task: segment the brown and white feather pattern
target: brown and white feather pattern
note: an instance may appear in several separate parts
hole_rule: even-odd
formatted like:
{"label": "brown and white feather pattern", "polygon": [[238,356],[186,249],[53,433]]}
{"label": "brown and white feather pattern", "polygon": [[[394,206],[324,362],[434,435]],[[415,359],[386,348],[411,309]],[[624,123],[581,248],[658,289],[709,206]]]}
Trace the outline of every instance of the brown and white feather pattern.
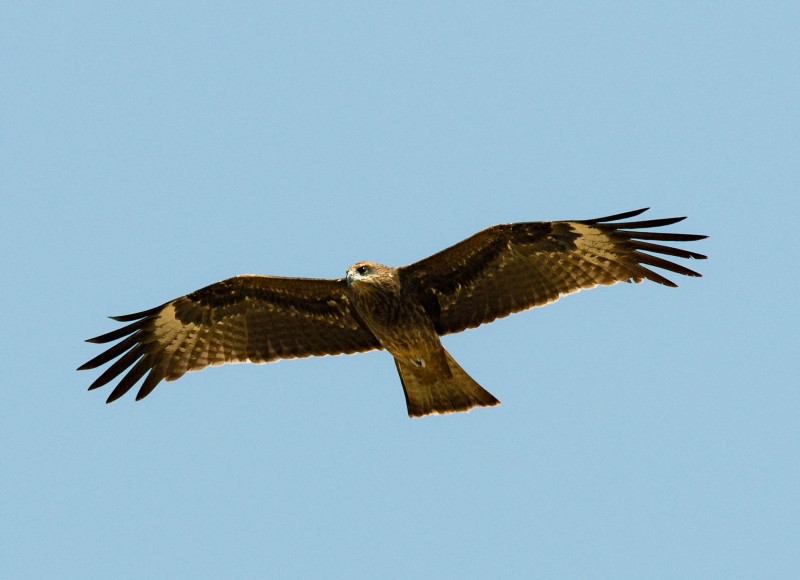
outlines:
{"label": "brown and white feather pattern", "polygon": [[89,388],[101,387],[129,369],[109,397],[110,402],[121,396],[147,373],[136,399],[144,398],[161,380],[175,380],[187,372],[229,362],[246,362],[263,363],[285,358],[296,358],[317,355],[352,353],[380,348],[377,341],[353,316],[351,307],[344,292],[344,281],[253,276],[237,276],[212,285],[148,311],[112,318],[131,324],[88,341],[98,343],[105,343],[125,339],[85,364],[80,369],[95,368],[120,356]]}
{"label": "brown and white feather pattern", "polygon": [[[277,359],[360,352],[381,348],[381,343],[363,319],[388,321],[380,334],[392,337],[393,299],[407,306],[418,303],[438,336],[458,332],[522,310],[546,304],[578,290],[625,281],[640,282],[645,279],[669,286],[676,286],[652,267],[691,277],[701,274],[656,255],[700,259],[706,257],[662,242],[691,242],[706,236],[650,230],[680,222],[684,217],[623,222],[647,210],[643,209],[591,220],[517,223],[493,226],[419,262],[389,271],[396,273],[400,296],[387,292],[373,300],[374,307],[385,312],[359,312],[350,301],[346,280],[238,276],[211,285],[147,311],[113,318],[128,325],[88,341],[115,344],[79,368],[90,369],[112,363],[89,387],[95,389],[121,377],[108,398],[108,403],[120,397],[144,377],[136,399],[146,397],[161,380],[174,380],[191,370],[231,362],[269,362]],[[497,404],[489,399],[469,404]]]}
{"label": "brown and white feather pattern", "polygon": [[706,237],[701,235],[641,231],[637,230],[673,224],[685,218],[673,218],[635,222],[617,222],[647,211],[643,209],[593,220],[504,224],[488,228],[457,244],[421,261],[398,269],[403,283],[415,288],[440,334],[459,332],[516,312],[550,303],[565,295],[584,289],[626,281],[638,282],[648,279],[667,286],[676,286],[673,282],[648,268],[653,266],[688,276],[701,276],[697,272],[650,254],[659,253],[685,258],[704,259],[703,255],[678,248],[651,243],[650,241],[694,241]]}

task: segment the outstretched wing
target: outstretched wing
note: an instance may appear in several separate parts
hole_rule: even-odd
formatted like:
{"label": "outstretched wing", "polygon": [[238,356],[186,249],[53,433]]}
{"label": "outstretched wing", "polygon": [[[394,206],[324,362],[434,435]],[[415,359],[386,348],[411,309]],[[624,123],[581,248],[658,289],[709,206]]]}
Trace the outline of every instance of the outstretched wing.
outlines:
{"label": "outstretched wing", "polygon": [[644,213],[645,209],[583,221],[534,222],[507,224],[490,227],[455,245],[419,262],[400,268],[401,284],[410,291],[416,292],[440,334],[454,333],[520,311],[552,302],[564,295],[599,285],[611,285],[621,281],[639,283],[645,278],[670,287],[677,285],[649,268],[654,267],[689,276],[701,276],[697,272],[652,254],[661,254],[683,258],[705,259],[705,255],[652,242],[680,242],[700,240],[706,237],[702,235],[641,231],[680,222],[684,217],[625,222],[619,221]]}
{"label": "outstretched wing", "polygon": [[93,369],[120,356],[88,389],[95,389],[126,373],[107,399],[112,402],[127,392],[138,380],[147,375],[137,395],[138,400],[148,395],[162,379],[175,380],[188,371],[229,362],[269,362],[277,359],[360,352],[380,348],[373,334],[358,322],[346,297],[344,280],[286,278],[248,275],[234,277],[214,284],[150,310],[111,318],[131,324],[87,341],[97,343],[120,341],[78,369]]}

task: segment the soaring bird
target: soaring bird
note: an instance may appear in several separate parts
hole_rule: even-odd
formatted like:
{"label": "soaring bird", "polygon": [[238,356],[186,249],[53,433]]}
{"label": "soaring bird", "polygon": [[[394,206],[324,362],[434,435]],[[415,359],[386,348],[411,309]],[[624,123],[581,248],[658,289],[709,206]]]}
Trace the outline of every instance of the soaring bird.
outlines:
{"label": "soaring bird", "polygon": [[210,365],[243,362],[264,363],[280,359],[353,353],[381,349],[392,354],[403,387],[409,417],[465,411],[477,406],[494,406],[500,402],[468,375],[442,346],[440,336],[476,327],[513,313],[550,303],[567,294],[601,285],[648,280],[672,287],[677,285],[650,268],[656,268],[691,277],[701,274],[654,254],[705,260],[705,255],[654,242],[685,242],[703,239],[703,235],[645,231],[679,222],[685,217],[621,222],[645,212],[647,208],[589,220],[515,223],[492,226],[423,260],[397,268],[363,260],[349,267],[344,278],[324,279],[245,275],[232,277],[139,313],[111,317],[127,325],[87,341],[95,344],[119,341],[78,369],[93,369],[116,359],[88,388],[96,389],[123,375],[106,401],[112,403],[144,377],[135,399],[145,398],[163,379],[170,381]]}

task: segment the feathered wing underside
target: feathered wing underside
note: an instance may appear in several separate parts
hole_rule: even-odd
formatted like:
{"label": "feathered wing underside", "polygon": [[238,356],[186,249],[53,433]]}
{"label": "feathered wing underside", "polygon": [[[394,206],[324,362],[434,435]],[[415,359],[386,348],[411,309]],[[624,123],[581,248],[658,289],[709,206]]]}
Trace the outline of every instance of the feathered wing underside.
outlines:
{"label": "feathered wing underside", "polygon": [[696,241],[707,237],[702,235],[655,232],[649,229],[675,224],[684,217],[636,221],[621,221],[644,213],[645,209],[584,221],[531,222],[500,225],[488,228],[457,244],[421,261],[399,269],[403,284],[417,292],[440,334],[458,332],[512,313],[553,302],[562,296],[583,289],[625,281],[638,283],[645,279],[669,286],[677,285],[651,268],[657,268],[688,276],[701,276],[697,272],[654,254],[683,258],[705,259],[704,255],[660,243]]}
{"label": "feathered wing underside", "polygon": [[108,398],[108,403],[122,396],[146,375],[137,395],[137,400],[147,396],[161,380],[173,381],[189,371],[230,362],[270,362],[278,359],[361,352],[380,348],[376,338],[358,322],[345,295],[345,280],[329,280],[256,276],[238,276],[217,283],[147,311],[111,318],[130,324],[88,341],[97,343],[120,341],[78,369],[92,369],[117,359],[88,389],[94,389],[104,385],[125,373]]}

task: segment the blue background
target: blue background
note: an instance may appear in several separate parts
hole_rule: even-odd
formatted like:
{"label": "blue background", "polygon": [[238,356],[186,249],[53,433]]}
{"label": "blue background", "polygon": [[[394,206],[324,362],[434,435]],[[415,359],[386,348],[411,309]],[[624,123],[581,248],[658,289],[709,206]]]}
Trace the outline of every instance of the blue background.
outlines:
{"label": "blue background", "polygon": [[[0,18],[0,159],[3,326],[0,404],[0,568],[6,578],[430,577],[569,578],[787,578],[800,576],[800,392],[798,388],[797,225],[800,175],[800,10],[796,3],[560,3],[242,3],[9,2]],[[712,236],[689,246],[711,259],[687,264],[705,275],[671,290],[651,283],[598,289],[443,340],[460,364],[504,405],[453,416],[408,420],[395,368],[386,352],[208,369],[159,386],[147,400],[103,403],[110,389],[84,391],[98,373],[73,370],[101,350],[82,340],[117,327],[103,316],[143,310],[240,272],[337,278],[362,258],[402,266],[499,222],[589,218],[646,206],[651,217],[691,216],[672,230]]]}

